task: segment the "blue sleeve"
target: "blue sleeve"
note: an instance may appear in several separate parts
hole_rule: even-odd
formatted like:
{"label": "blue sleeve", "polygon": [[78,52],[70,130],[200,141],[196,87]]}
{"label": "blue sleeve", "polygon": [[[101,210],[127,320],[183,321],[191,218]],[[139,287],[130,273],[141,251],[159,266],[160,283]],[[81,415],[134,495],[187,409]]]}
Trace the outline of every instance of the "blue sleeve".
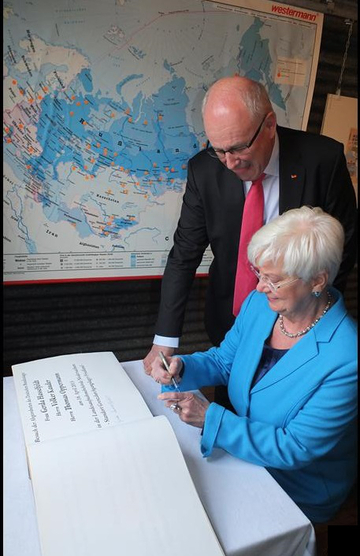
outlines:
{"label": "blue sleeve", "polygon": [[205,417],[205,423],[201,443],[201,449],[203,456],[207,457],[211,455],[213,448],[221,448],[238,458],[258,465],[280,469],[294,469],[303,467],[329,452],[340,441],[349,425],[357,416],[357,377],[356,362],[351,362],[332,372],[306,401],[299,399],[291,412],[283,418],[283,426],[275,426],[266,422],[266,412],[264,412],[264,421],[253,421],[246,416],[239,416],[214,403],[210,404]]}

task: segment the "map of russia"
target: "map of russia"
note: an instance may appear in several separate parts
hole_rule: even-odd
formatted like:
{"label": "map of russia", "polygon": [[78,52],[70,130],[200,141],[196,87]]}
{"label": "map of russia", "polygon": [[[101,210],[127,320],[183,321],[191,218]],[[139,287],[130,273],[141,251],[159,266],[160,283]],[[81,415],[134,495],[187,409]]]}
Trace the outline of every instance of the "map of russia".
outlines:
{"label": "map of russia", "polygon": [[[7,0],[4,6],[4,220],[4,281],[82,279],[162,275],[177,222],[185,186],[188,159],[207,145],[201,119],[201,101],[210,84],[219,77],[236,73],[262,82],[267,88],[280,124],[300,128],[306,127],[321,34],[322,16],[308,10],[301,11],[284,5],[260,0],[227,4],[221,2],[184,0],[156,0],[150,4],[140,0],[119,1],[103,0],[100,13],[96,0],[78,0],[63,8],[54,0],[36,0],[23,6],[19,0]],[[206,273],[212,257],[209,247],[197,272]]]}

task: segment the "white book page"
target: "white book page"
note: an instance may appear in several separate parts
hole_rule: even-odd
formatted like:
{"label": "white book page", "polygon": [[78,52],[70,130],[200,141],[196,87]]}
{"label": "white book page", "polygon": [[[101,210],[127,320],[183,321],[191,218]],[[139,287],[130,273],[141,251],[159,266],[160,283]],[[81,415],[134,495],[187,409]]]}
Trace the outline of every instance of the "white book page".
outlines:
{"label": "white book page", "polygon": [[24,433],[26,445],[95,429],[101,429],[127,422],[153,416],[141,395],[115,356],[112,352],[87,353],[73,354],[47,358],[16,365],[12,367],[17,397]]}
{"label": "white book page", "polygon": [[225,556],[197,494],[171,426],[163,415],[135,422],[29,446],[29,451],[33,473],[33,484],[42,552],[43,556],[182,556]]}

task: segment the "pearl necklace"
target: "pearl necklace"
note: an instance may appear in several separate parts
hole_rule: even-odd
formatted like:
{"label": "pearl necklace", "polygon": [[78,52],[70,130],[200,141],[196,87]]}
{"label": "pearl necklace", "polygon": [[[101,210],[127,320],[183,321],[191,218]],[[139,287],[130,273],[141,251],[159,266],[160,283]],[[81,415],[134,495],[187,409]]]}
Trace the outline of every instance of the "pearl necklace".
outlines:
{"label": "pearl necklace", "polygon": [[330,294],[331,293],[327,292],[328,297],[328,301],[322,313],[317,319],[304,329],[303,330],[296,333],[290,333],[285,329],[283,321],[283,316],[279,314],[279,321],[280,331],[285,335],[290,338],[296,338],[301,336],[305,334],[312,329],[327,312],[329,310],[331,303],[332,299]]}

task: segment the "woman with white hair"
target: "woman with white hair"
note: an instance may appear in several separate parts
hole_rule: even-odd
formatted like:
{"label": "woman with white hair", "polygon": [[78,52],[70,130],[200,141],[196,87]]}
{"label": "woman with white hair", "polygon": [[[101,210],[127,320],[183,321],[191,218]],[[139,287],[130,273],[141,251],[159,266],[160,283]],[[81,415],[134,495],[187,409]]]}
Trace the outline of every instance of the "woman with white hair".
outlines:
{"label": "woman with white hair", "polygon": [[[356,476],[357,355],[357,331],[355,323],[347,312],[340,292],[331,286],[340,265],[344,241],[343,228],[337,220],[320,209],[305,206],[284,213],[260,229],[253,237],[248,248],[248,259],[259,280],[257,287],[246,299],[234,324],[219,347],[207,351],[168,359],[171,376],[165,371],[160,359],[156,359],[152,371],[153,378],[164,385],[163,392],[159,397],[187,423],[202,428],[201,451],[205,457],[210,456],[214,448],[220,448],[239,458],[265,467],[313,523],[327,521],[334,515],[352,487]],[[215,403],[205,401],[189,391],[206,386],[227,384],[229,397],[236,414]],[[174,391],[170,384],[173,377],[182,392]]]}

